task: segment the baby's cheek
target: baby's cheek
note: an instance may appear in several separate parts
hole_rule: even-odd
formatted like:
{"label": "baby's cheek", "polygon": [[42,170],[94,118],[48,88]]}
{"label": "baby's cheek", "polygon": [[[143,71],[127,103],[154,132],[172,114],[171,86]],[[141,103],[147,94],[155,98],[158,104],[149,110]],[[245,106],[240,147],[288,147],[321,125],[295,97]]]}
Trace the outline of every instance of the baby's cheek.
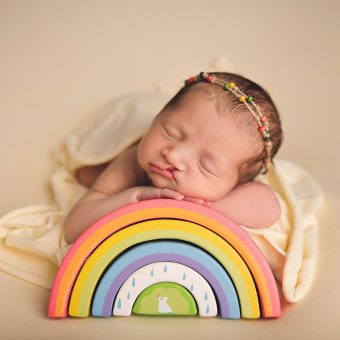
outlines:
{"label": "baby's cheek", "polygon": [[218,181],[210,181],[204,185],[202,184],[198,190],[200,190],[200,197],[210,202],[213,202],[221,199],[228,195],[228,193],[232,190],[232,186],[228,183],[222,183]]}
{"label": "baby's cheek", "polygon": [[215,190],[211,187],[211,183],[205,179],[199,178],[193,176],[189,179],[182,178],[182,182],[181,180],[179,187],[178,185],[178,191],[185,196],[199,198],[207,200],[208,197],[211,197],[212,193]]}
{"label": "baby's cheek", "polygon": [[138,148],[137,159],[138,157],[138,162],[141,167],[145,169],[145,166],[149,163],[150,159],[149,161],[150,148],[148,147],[148,143],[149,144],[147,140],[146,141],[142,140]]}

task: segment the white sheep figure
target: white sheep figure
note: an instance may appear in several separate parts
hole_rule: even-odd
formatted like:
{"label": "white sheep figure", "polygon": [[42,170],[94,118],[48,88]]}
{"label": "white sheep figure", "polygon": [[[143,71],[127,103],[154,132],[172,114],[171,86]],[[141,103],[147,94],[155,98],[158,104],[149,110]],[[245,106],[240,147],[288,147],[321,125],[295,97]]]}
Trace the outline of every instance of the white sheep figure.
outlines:
{"label": "white sheep figure", "polygon": [[167,301],[168,301],[168,297],[164,296],[165,297],[158,296],[158,312],[161,313],[173,313],[173,312],[171,308],[168,304]]}

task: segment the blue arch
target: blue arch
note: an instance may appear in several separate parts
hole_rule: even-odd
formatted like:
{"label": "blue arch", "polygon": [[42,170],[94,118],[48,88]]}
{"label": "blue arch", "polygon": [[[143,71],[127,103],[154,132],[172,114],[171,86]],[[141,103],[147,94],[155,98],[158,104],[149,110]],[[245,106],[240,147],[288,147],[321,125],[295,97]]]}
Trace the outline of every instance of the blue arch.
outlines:
{"label": "blue arch", "polygon": [[240,318],[240,306],[235,288],[228,274],[216,259],[206,252],[197,247],[187,243],[179,241],[166,241],[162,240],[142,243],[132,247],[118,257],[107,269],[101,278],[94,294],[92,306],[92,315],[97,316],[108,317],[112,315],[112,310],[116,294],[129,275],[139,268],[147,264],[162,261],[170,261],[180,263],[192,268],[203,276],[211,286],[217,298],[220,310],[221,317],[235,319]]}

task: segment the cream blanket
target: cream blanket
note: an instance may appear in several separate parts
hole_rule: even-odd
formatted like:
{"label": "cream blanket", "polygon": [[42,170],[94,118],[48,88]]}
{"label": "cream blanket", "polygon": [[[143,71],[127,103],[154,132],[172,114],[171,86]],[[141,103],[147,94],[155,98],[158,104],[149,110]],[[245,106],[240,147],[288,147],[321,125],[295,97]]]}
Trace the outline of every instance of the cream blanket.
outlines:
{"label": "cream blanket", "polygon": [[[45,288],[50,288],[61,260],[69,248],[63,237],[63,221],[74,203],[88,190],[78,183],[74,175],[76,169],[82,166],[97,164],[110,160],[132,143],[141,137],[153,118],[167,101],[170,96],[154,93],[129,95],[115,100],[103,112],[89,120],[66,140],[55,155],[56,169],[51,178],[54,200],[53,204],[46,205],[33,205],[12,211],[0,218],[0,269],[8,273]],[[318,224],[316,215],[321,203],[322,195],[318,186],[308,173],[299,166],[288,161],[278,160],[275,169],[265,176],[259,177],[260,181],[266,182],[274,188],[282,205],[282,215],[279,221],[269,229],[253,230],[243,227],[259,246],[267,259],[277,280],[281,283],[284,296],[288,302],[296,302],[302,299],[310,287],[315,273],[317,254],[317,230]]]}

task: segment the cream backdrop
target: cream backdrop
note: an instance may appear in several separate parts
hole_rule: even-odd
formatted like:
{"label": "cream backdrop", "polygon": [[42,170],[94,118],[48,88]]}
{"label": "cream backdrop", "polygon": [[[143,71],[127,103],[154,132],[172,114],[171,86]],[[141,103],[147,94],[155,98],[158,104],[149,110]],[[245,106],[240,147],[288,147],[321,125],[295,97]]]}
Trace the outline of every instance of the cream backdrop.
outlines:
{"label": "cream backdrop", "polygon": [[309,171],[321,186],[325,196],[320,216],[318,270],[312,289],[301,303],[289,306],[285,305],[282,319],[270,321],[230,321],[218,319],[148,318],[144,317],[55,321],[46,319],[49,292],[0,272],[0,323],[2,339],[70,339],[78,336],[84,339],[132,339],[211,338],[294,339],[338,339],[340,330],[339,246],[339,192],[340,148],[338,104],[339,74],[340,67],[339,20],[340,4],[336,1],[268,1],[247,0],[239,1],[161,1],[151,0],[147,1],[15,0],[0,0],[0,115],[1,197],[0,214],[28,204],[50,202],[49,177],[53,168],[52,153],[62,140],[85,119],[100,110],[115,96],[138,91],[151,91],[160,85],[166,89],[180,85],[183,79],[217,62],[256,80],[270,91],[282,115],[285,138],[279,157],[295,161]]}

